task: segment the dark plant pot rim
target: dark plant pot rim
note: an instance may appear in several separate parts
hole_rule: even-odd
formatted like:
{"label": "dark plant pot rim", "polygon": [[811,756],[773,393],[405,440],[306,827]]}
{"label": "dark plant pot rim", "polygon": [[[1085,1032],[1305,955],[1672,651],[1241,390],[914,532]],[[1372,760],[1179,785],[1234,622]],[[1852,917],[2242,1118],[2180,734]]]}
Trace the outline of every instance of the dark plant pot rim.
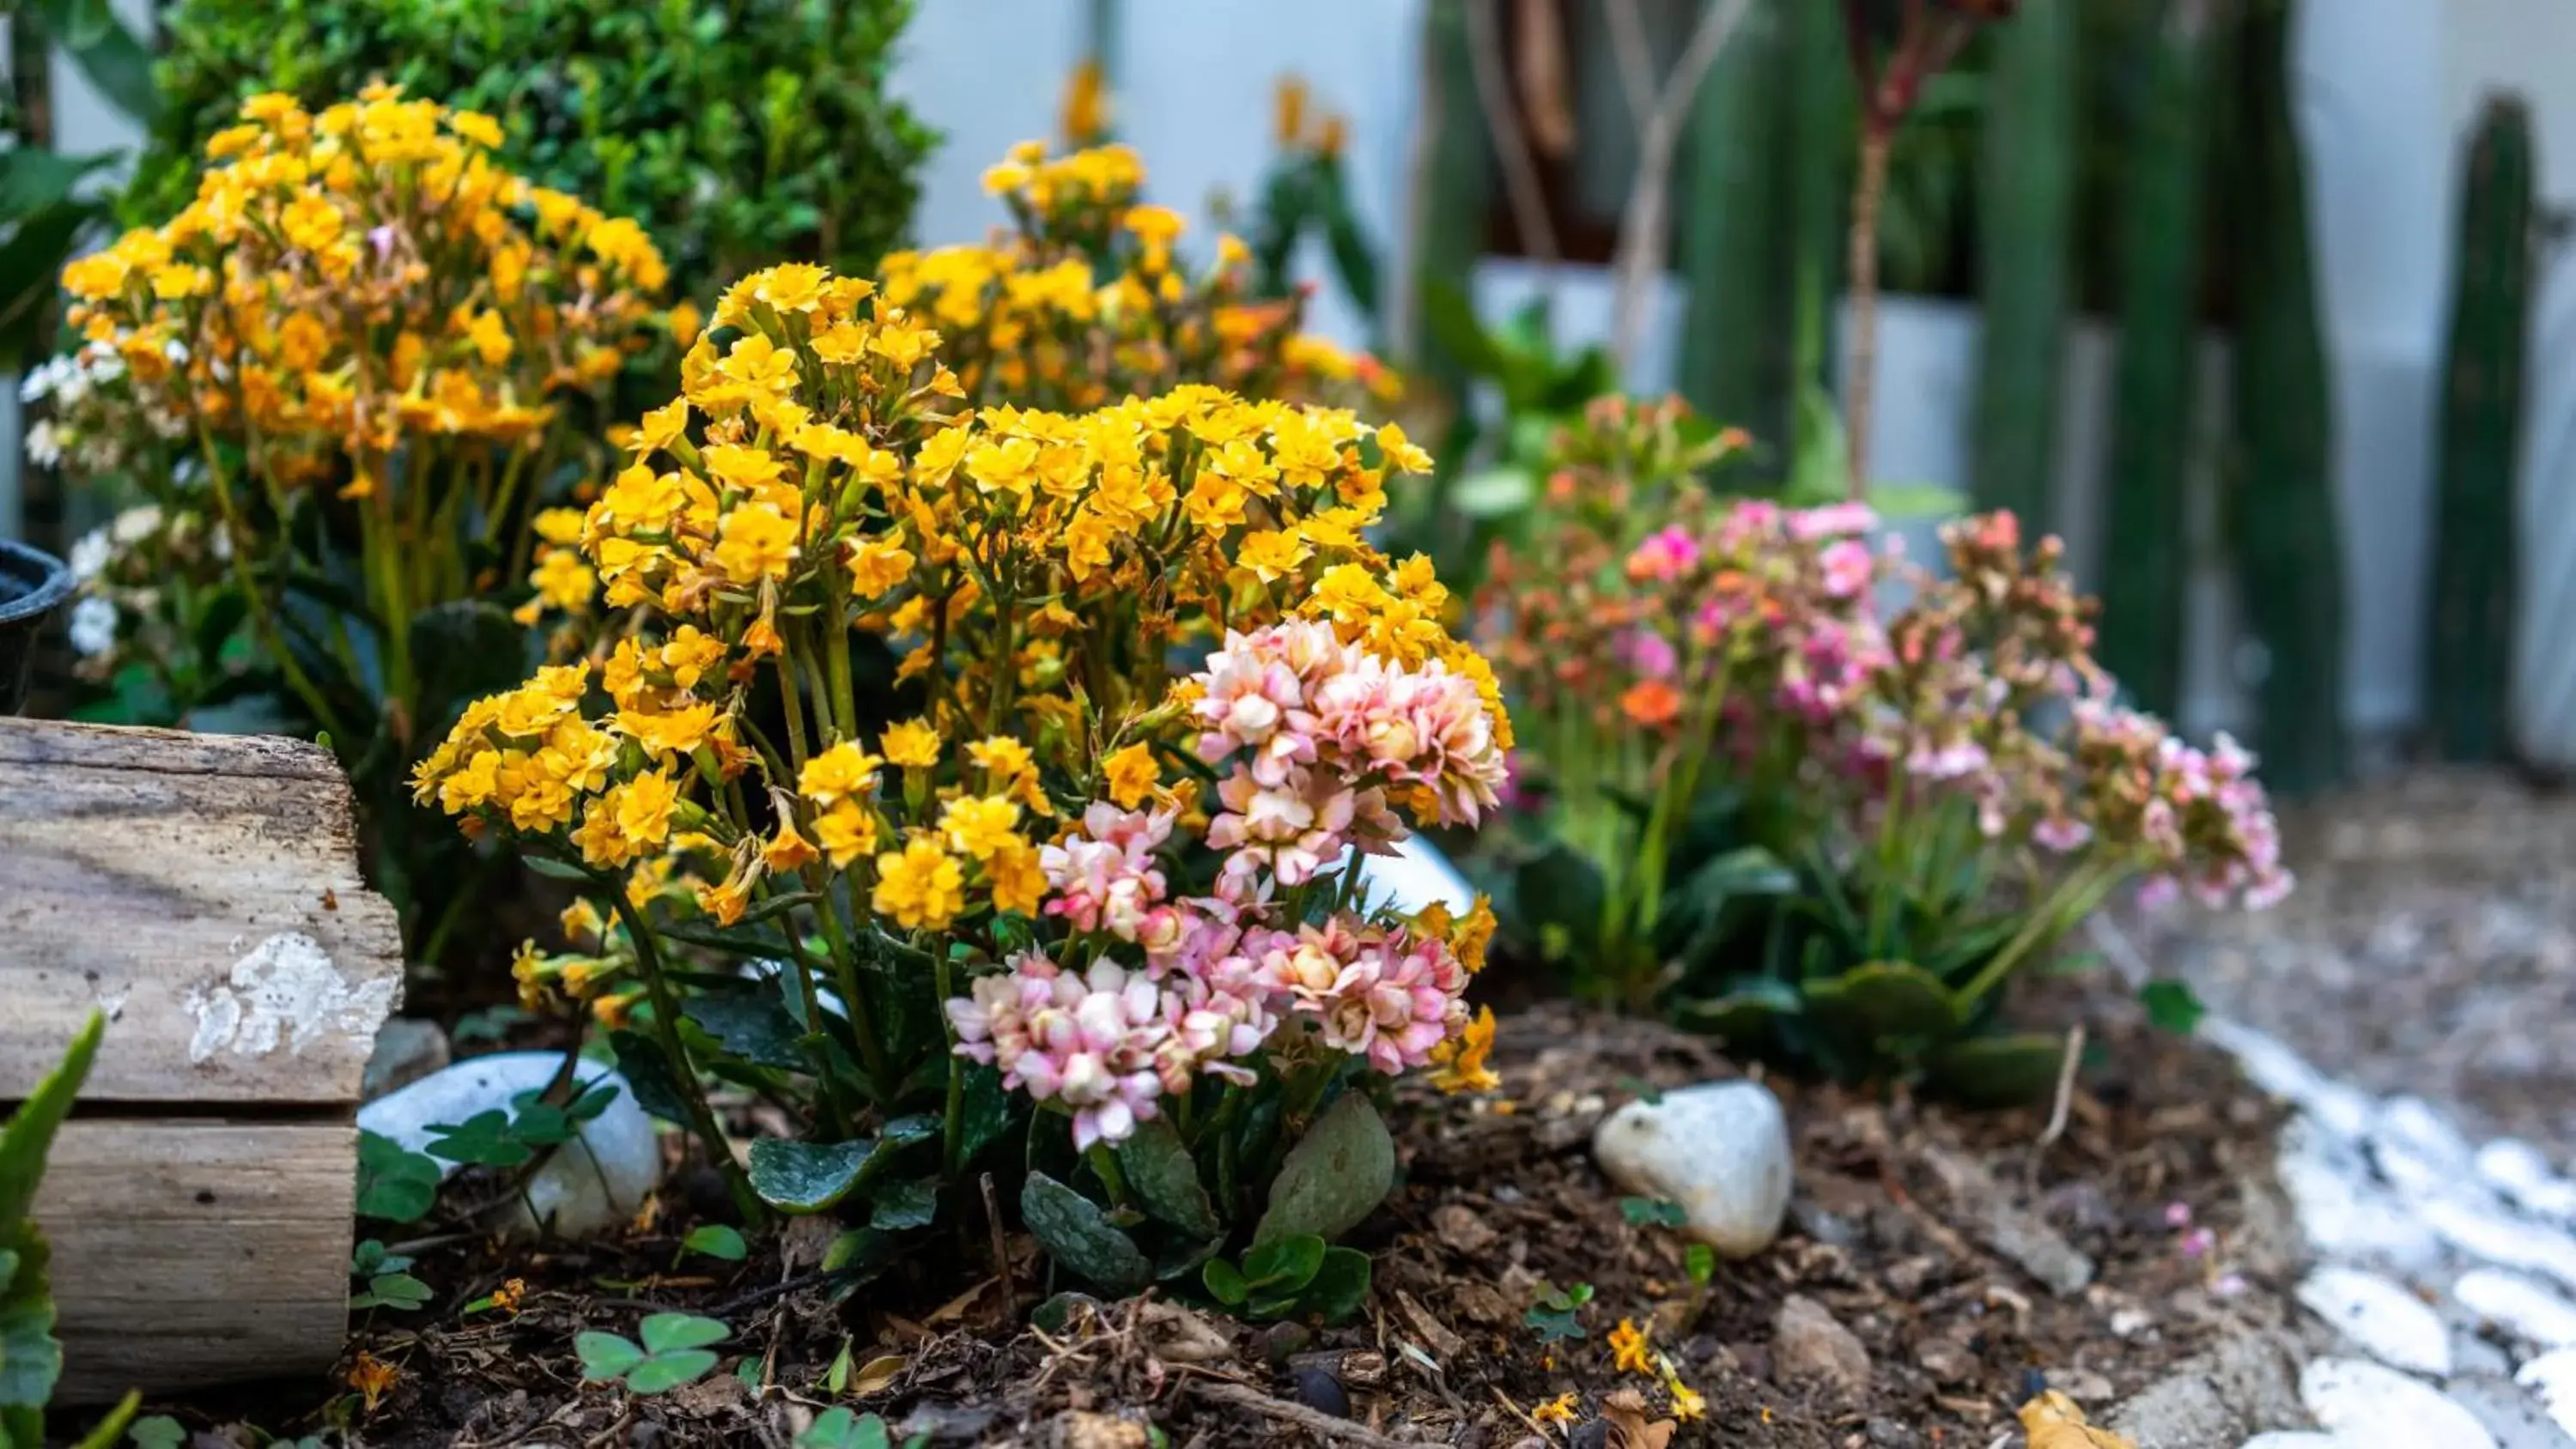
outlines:
{"label": "dark plant pot rim", "polygon": [[10,576],[29,590],[14,597],[0,596],[0,626],[42,619],[71,594],[74,582],[70,569],[54,556],[12,540],[0,539],[0,573]]}

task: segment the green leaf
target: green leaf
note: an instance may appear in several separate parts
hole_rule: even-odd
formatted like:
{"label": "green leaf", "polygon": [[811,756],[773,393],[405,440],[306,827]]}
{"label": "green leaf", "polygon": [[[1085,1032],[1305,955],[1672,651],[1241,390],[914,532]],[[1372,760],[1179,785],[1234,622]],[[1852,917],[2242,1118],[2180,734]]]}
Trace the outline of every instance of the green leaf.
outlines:
{"label": "green leaf", "polygon": [[487,1109],[458,1124],[431,1124],[428,1129],[433,1139],[424,1148],[431,1156],[452,1162],[506,1168],[526,1164],[534,1154],[531,1146],[512,1133],[510,1117],[499,1108]]}
{"label": "green leaf", "polygon": [[829,1144],[769,1139],[754,1142],[749,1149],[749,1178],[752,1186],[765,1202],[790,1214],[819,1213],[838,1205],[859,1183],[860,1175],[878,1149],[878,1139],[864,1138]]}
{"label": "green leaf", "polygon": [[717,1040],[726,1051],[755,1065],[793,1070],[804,1069],[811,1064],[798,1043],[802,1033],[795,1020],[774,997],[744,993],[702,995],[689,1000],[682,1013]]}
{"label": "green leaf", "polygon": [[1458,279],[1425,274],[1421,279],[1421,295],[1425,320],[1433,340],[1462,368],[1474,376],[1499,377],[1505,363],[1494,339],[1484,328]]}
{"label": "green leaf", "polygon": [[1202,1284],[1211,1296],[1224,1306],[1237,1307],[1244,1303],[1252,1289],[1243,1274],[1231,1263],[1221,1258],[1211,1258],[1201,1267]]}
{"label": "green leaf", "polygon": [[1330,1243],[1357,1225],[1381,1204],[1392,1187],[1396,1163],[1393,1140],[1372,1104],[1358,1092],[1346,1092],[1319,1116],[1284,1157],[1253,1239],[1256,1245],[1299,1234],[1312,1234]]}
{"label": "green leaf", "polygon": [[1862,964],[1838,975],[1805,982],[1809,1013],[1834,1019],[1874,1041],[1942,1041],[1965,1026],[1965,1011],[1941,980],[1908,961],[1881,961]]}
{"label": "green leaf", "polygon": [[1631,1226],[1658,1226],[1678,1229],[1687,1222],[1687,1214],[1680,1204],[1664,1200],[1630,1196],[1621,1198],[1620,1205],[1623,1218]]}
{"label": "green leaf", "polygon": [[1328,1323],[1345,1322],[1357,1314],[1368,1293],[1371,1280],[1371,1261],[1368,1255],[1352,1248],[1337,1246],[1329,1249],[1302,1295],[1302,1309]]}
{"label": "green leaf", "polygon": [[720,1360],[718,1354],[704,1349],[686,1349],[656,1354],[627,1373],[625,1382],[631,1392],[646,1395],[656,1394],[694,1382],[715,1368]]}
{"label": "green leaf", "polygon": [[644,1361],[648,1355],[643,1349],[621,1335],[596,1331],[577,1333],[575,1340],[576,1353],[583,1365],[585,1379],[610,1380],[619,1378]]}
{"label": "green leaf", "polygon": [[1839,411],[1819,381],[1808,377],[1799,384],[1792,423],[1792,463],[1783,501],[1793,506],[1811,506],[1844,498],[1848,484],[1848,447]]}
{"label": "green leaf", "polygon": [[106,1022],[104,1014],[93,1011],[54,1070],[41,1080],[0,1129],[0,1231],[28,1217],[56,1133],[67,1116],[96,1055]]}
{"label": "green leaf", "polygon": [[689,1096],[655,1041],[637,1030],[623,1028],[610,1032],[610,1046],[618,1068],[639,1105],[649,1115],[673,1124],[686,1125],[690,1120]]}
{"label": "green leaf", "polygon": [[1941,1092],[1972,1106],[2008,1106],[2049,1100],[2063,1064],[2066,1044],[2062,1038],[2034,1033],[1974,1038],[1941,1046],[1924,1061],[1929,1085]]}
{"label": "green leaf", "polygon": [[529,854],[521,857],[521,862],[530,872],[543,877],[589,884],[598,881],[596,873],[584,866],[574,862],[546,856]]}
{"label": "green leaf", "polygon": [[1076,1275],[1112,1293],[1122,1295],[1135,1292],[1153,1281],[1152,1263],[1094,1202],[1043,1172],[1031,1172],[1020,1196],[1023,1218],[1031,1233],[1058,1263]]}
{"label": "green leaf", "polygon": [[2193,1032],[2205,1014],[2206,1008],[2188,983],[2176,980],[2156,980],[2147,983],[2139,989],[2139,998],[2154,1026],[2169,1033],[2187,1036]]}
{"label": "green leaf", "polygon": [[362,1129],[359,1142],[356,1211],[359,1216],[404,1224],[425,1217],[434,1205],[442,1174],[437,1162],[425,1155],[407,1150],[391,1139]]}
{"label": "green leaf", "polygon": [[1000,1071],[989,1065],[979,1065],[969,1070],[965,1082],[961,1139],[962,1159],[970,1161],[1008,1130],[1012,1115],[1010,1095],[1002,1086]]}
{"label": "green leaf", "polygon": [[152,56],[148,46],[117,18],[106,0],[44,0],[42,8],[48,23],[86,79],[104,97],[131,118],[148,123],[159,114],[159,100],[152,80]]}
{"label": "green leaf", "polygon": [[1308,1286],[1326,1257],[1327,1245],[1322,1238],[1308,1233],[1281,1238],[1252,1248],[1244,1257],[1241,1271],[1251,1291],[1293,1295]]}
{"label": "green leaf", "polygon": [[871,1204],[870,1226],[889,1232],[927,1227],[935,1219],[940,1185],[936,1178],[925,1178],[892,1184],[877,1192]]}
{"label": "green leaf", "polygon": [[179,1449],[187,1440],[186,1429],[175,1419],[165,1415],[156,1415],[134,1421],[127,1435],[138,1449]]}
{"label": "green leaf", "polygon": [[1805,1004],[1795,987],[1771,977],[1742,978],[1731,992],[1719,997],[1675,1000],[1672,1007],[1676,1021],[1691,1030],[1712,1035],[1731,1043],[1754,1042],[1780,1018],[1802,1015]]}
{"label": "green leaf", "polygon": [[12,1299],[0,1302],[0,1409],[43,1409],[50,1399],[62,1367],[62,1348],[53,1334],[57,1314],[49,1292],[40,1281],[30,1297],[25,1279],[11,1285]]}
{"label": "green leaf", "polygon": [[700,1348],[722,1342],[730,1335],[730,1327],[720,1320],[686,1313],[666,1312],[647,1316],[639,1326],[639,1335],[646,1350],[657,1356],[676,1350]]}
{"label": "green leaf", "polygon": [[73,1449],[114,1449],[120,1438],[125,1436],[141,1401],[139,1391],[130,1391],[84,1436],[74,1443]]}
{"label": "green leaf", "polygon": [[726,1224],[704,1224],[689,1232],[683,1239],[682,1246],[684,1250],[727,1261],[740,1262],[747,1258],[748,1250],[746,1241],[738,1230]]}
{"label": "green leaf", "polygon": [[891,1449],[889,1431],[881,1418],[873,1413],[861,1416],[847,1406],[834,1406],[818,1416],[810,1427],[794,1441],[794,1449]]}
{"label": "green leaf", "polygon": [[1694,1241],[1685,1246],[1685,1273],[1694,1285],[1704,1287],[1713,1279],[1716,1261],[1714,1249],[1708,1244]]}
{"label": "green leaf", "polygon": [[1189,1151],[1170,1122],[1160,1117],[1139,1123],[1134,1133],[1115,1147],[1116,1158],[1147,1213],[1201,1240],[1217,1235],[1223,1228]]}
{"label": "green leaf", "polygon": [[352,1310],[362,1310],[380,1306],[402,1311],[414,1311],[428,1304],[434,1296],[434,1291],[425,1283],[408,1273],[387,1273],[374,1276],[365,1292],[351,1297]]}
{"label": "green leaf", "polygon": [[1971,505],[1966,495],[1955,489],[1928,483],[1896,484],[1872,482],[1868,502],[1882,521],[1893,523],[1954,517],[1967,512]]}

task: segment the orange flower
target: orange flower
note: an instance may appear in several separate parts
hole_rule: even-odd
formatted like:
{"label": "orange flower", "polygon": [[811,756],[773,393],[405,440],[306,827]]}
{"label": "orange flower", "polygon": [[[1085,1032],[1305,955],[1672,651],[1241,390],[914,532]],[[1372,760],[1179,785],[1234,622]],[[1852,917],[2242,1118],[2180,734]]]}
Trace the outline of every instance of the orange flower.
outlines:
{"label": "orange flower", "polygon": [[1644,680],[1630,688],[1621,695],[1621,708],[1630,720],[1642,726],[1656,728],[1668,725],[1678,717],[1681,706],[1680,694],[1668,682],[1660,680]]}
{"label": "orange flower", "polygon": [[346,1382],[363,1396],[365,1407],[370,1413],[376,1408],[382,1396],[399,1378],[399,1372],[394,1366],[362,1351],[346,1376]]}

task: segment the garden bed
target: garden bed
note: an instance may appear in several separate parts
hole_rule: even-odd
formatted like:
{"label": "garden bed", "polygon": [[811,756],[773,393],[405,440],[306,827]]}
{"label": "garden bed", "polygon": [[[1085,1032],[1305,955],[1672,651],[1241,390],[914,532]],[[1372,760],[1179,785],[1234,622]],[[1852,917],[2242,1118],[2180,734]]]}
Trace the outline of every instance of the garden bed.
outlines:
{"label": "garden bed", "polygon": [[[1634,1224],[1588,1152],[1592,1126],[1627,1097],[1735,1073],[1703,1040],[1555,1003],[1505,1017],[1495,1053],[1505,1098],[1444,1097],[1407,1087],[1396,1117],[1406,1185],[1352,1241],[1376,1256],[1376,1289],[1364,1318],[1285,1355],[1293,1336],[1149,1301],[1079,1315],[1051,1335],[1024,1326],[1043,1286],[1034,1245],[1017,1243],[1015,1298],[918,1263],[858,1290],[845,1321],[812,1279],[825,1234],[792,1229],[762,1241],[739,1266],[678,1252],[696,1201],[722,1202],[677,1178],[656,1218],[613,1240],[539,1251],[460,1242],[428,1248],[419,1274],[441,1291],[418,1328],[378,1314],[349,1349],[395,1371],[361,1431],[369,1445],[787,1443],[830,1398],[819,1385],[846,1341],[863,1405],[946,1444],[1145,1445],[1148,1422],[1175,1444],[1317,1443],[1327,1421],[1343,1443],[1519,1444],[1534,1434],[1533,1411],[1571,1392],[1574,1419],[1545,1428],[1548,1443],[1615,1444],[1595,1424],[1608,1395],[1631,1388],[1662,1418],[1666,1394],[1651,1378],[1615,1371],[1608,1340],[1623,1317],[1646,1327],[1708,1409],[1672,1442],[1786,1446],[1987,1445],[2012,1428],[2012,1410],[2044,1381],[2098,1412],[2242,1321],[2278,1311],[2279,1295],[2235,1286],[2280,1287],[2291,1267],[2267,1180],[2275,1111],[2214,1049],[2153,1032],[2123,997],[2060,983],[2030,1005],[2036,1020],[2091,1019],[2096,1046],[2056,1139],[2042,1147],[2049,1111],[1971,1114],[1932,1103],[1779,1083],[1797,1145],[1798,1187],[1788,1231],[1767,1253],[1719,1267],[1703,1307],[1692,1312],[1681,1240],[1666,1228]],[[653,1399],[585,1387],[572,1338],[586,1328],[630,1332],[647,1311],[705,1312],[734,1327],[724,1372]],[[1774,1344],[1779,1306],[1793,1294],[1810,1299],[1853,1334],[1871,1362],[1866,1390],[1852,1394],[1802,1370]],[[2089,1286],[2059,1297],[1995,1247],[1997,1213],[2052,1228],[2097,1267]],[[1523,1320],[1540,1282],[1593,1285],[1582,1338],[1549,1345]],[[203,1403],[196,1424],[247,1414],[272,1431],[306,1428],[269,1392]],[[457,1312],[516,1278],[525,1283],[517,1311]],[[984,1262],[979,1221],[948,1264]],[[755,1394],[738,1370],[747,1356],[771,1389]]]}

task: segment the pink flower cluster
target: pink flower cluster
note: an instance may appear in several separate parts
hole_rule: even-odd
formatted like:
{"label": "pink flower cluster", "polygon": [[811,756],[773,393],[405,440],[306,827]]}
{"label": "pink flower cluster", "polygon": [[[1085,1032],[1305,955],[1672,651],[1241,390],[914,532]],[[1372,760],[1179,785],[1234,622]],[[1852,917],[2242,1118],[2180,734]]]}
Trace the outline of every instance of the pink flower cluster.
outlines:
{"label": "pink flower cluster", "polygon": [[1472,681],[1437,662],[1405,668],[1341,640],[1328,622],[1293,619],[1247,634],[1231,633],[1198,675],[1199,755],[1212,764],[1234,760],[1233,772],[1218,786],[1223,812],[1210,824],[1209,843],[1230,855],[1223,876],[1225,892],[1239,899],[1256,892],[1263,874],[1290,888],[1304,883],[1350,848],[1379,852],[1403,836],[1403,826],[1389,808],[1389,791],[1427,798],[1431,822],[1474,824],[1497,800],[1507,772],[1491,718]]}
{"label": "pink flower cluster", "polygon": [[2222,731],[2207,752],[2187,744],[2152,715],[2088,699],[2073,708],[2074,753],[2091,798],[2085,803],[2094,829],[2112,845],[2133,850],[2148,863],[2139,898],[2149,906],[2169,901],[2186,888],[2203,904],[2217,908],[2240,902],[2249,909],[2263,909],[2286,897],[2295,879],[2281,863],[2278,829],[2262,787],[2253,777],[2254,756]]}
{"label": "pink flower cluster", "polygon": [[[1051,953],[1027,951],[946,1005],[963,1057],[1000,1066],[1006,1085],[1070,1109],[1078,1145],[1121,1140],[1156,1114],[1162,1096],[1187,1092],[1202,1074],[1248,1083],[1254,1074],[1244,1063],[1293,1022],[1324,1048],[1359,1056],[1388,1073],[1426,1064],[1434,1047],[1464,1024],[1467,971],[1443,942],[1341,913],[1321,926],[1283,924],[1268,898],[1169,898],[1167,875],[1156,852],[1170,836],[1172,817],[1094,802],[1077,830],[1041,854],[1051,891],[1043,910],[1078,933]],[[1141,948],[1143,966],[1129,967],[1111,958],[1121,945]],[[1094,957],[1083,971],[1061,964],[1085,952]]]}

